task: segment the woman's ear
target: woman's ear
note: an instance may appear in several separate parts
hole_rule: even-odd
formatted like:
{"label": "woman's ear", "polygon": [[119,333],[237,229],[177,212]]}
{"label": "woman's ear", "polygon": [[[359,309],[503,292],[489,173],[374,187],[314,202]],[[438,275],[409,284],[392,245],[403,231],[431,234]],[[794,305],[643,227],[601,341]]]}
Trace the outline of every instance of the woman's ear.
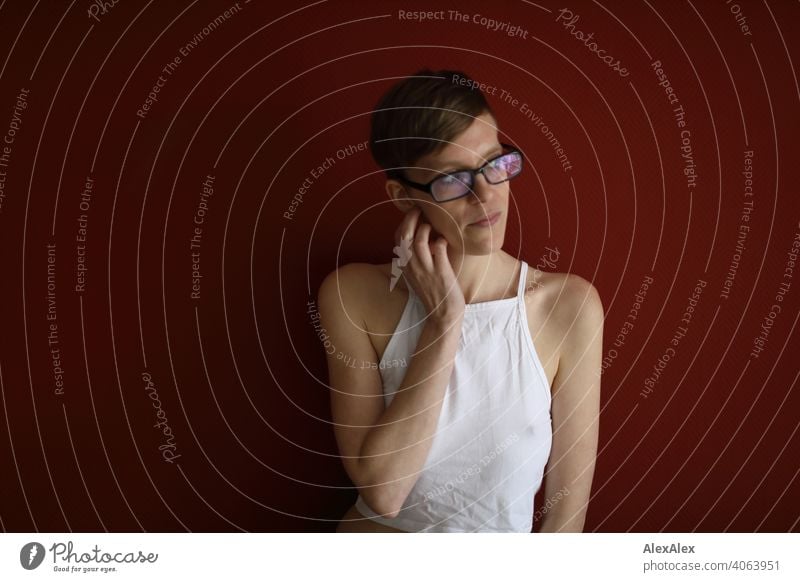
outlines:
{"label": "woman's ear", "polygon": [[393,202],[395,206],[403,212],[407,212],[417,204],[413,199],[409,197],[407,189],[403,184],[396,180],[388,179],[385,183],[385,188],[388,198]]}

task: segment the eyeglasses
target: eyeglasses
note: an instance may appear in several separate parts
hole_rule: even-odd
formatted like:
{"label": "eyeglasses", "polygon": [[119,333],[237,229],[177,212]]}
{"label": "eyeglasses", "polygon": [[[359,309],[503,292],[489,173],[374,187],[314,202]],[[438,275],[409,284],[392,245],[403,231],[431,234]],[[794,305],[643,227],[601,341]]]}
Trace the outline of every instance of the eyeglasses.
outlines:
{"label": "eyeglasses", "polygon": [[511,145],[500,143],[504,149],[509,150],[489,160],[477,170],[467,169],[446,173],[425,184],[418,183],[407,179],[401,175],[396,178],[400,182],[430,194],[436,202],[448,202],[466,196],[472,192],[477,174],[482,174],[488,183],[494,185],[502,183],[519,175],[522,170],[523,154]]}

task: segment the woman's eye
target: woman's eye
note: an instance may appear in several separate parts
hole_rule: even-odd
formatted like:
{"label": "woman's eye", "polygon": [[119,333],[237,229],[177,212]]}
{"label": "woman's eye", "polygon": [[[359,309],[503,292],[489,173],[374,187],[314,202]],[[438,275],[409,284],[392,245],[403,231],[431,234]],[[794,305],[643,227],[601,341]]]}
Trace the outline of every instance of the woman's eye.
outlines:
{"label": "woman's eye", "polygon": [[442,178],[442,182],[446,185],[463,184],[468,183],[469,178],[467,173],[457,173],[453,174],[447,175]]}

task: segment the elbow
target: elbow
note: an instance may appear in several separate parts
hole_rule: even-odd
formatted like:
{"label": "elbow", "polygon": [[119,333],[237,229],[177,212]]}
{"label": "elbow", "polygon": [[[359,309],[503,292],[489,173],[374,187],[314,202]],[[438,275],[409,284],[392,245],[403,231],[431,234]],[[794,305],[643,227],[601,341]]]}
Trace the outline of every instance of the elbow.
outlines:
{"label": "elbow", "polygon": [[387,519],[392,519],[396,518],[399,514],[399,508],[395,508],[397,509],[392,509],[384,511],[379,511],[381,512],[376,511],[376,513]]}
{"label": "elbow", "polygon": [[362,498],[373,512],[387,519],[392,519],[398,516],[401,507],[401,503],[399,503],[384,491],[382,491],[380,486],[370,486],[360,489]]}
{"label": "elbow", "polygon": [[354,481],[363,500],[373,512],[387,519],[392,519],[397,517],[408,494],[408,491],[404,491],[400,481],[394,481],[386,475],[385,470],[372,464],[367,464],[364,459],[360,459],[353,471],[355,477]]}

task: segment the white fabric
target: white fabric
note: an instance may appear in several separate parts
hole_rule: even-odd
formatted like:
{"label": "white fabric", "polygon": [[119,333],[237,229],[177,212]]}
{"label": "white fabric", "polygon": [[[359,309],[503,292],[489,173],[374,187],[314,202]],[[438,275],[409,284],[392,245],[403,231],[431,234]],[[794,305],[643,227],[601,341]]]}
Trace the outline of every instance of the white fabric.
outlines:
{"label": "white fabric", "polygon": [[[388,519],[375,514],[359,494],[356,506],[361,513],[374,521],[409,532],[531,532],[534,497],[541,485],[544,468],[550,455],[552,436],[550,387],[530,334],[525,310],[524,289],[528,264],[522,260],[517,297],[467,304],[451,379],[447,387],[436,432],[425,465],[396,518]],[[386,348],[380,364],[386,407],[390,404],[404,377],[424,325],[425,307],[407,284],[409,298],[397,327]]]}

